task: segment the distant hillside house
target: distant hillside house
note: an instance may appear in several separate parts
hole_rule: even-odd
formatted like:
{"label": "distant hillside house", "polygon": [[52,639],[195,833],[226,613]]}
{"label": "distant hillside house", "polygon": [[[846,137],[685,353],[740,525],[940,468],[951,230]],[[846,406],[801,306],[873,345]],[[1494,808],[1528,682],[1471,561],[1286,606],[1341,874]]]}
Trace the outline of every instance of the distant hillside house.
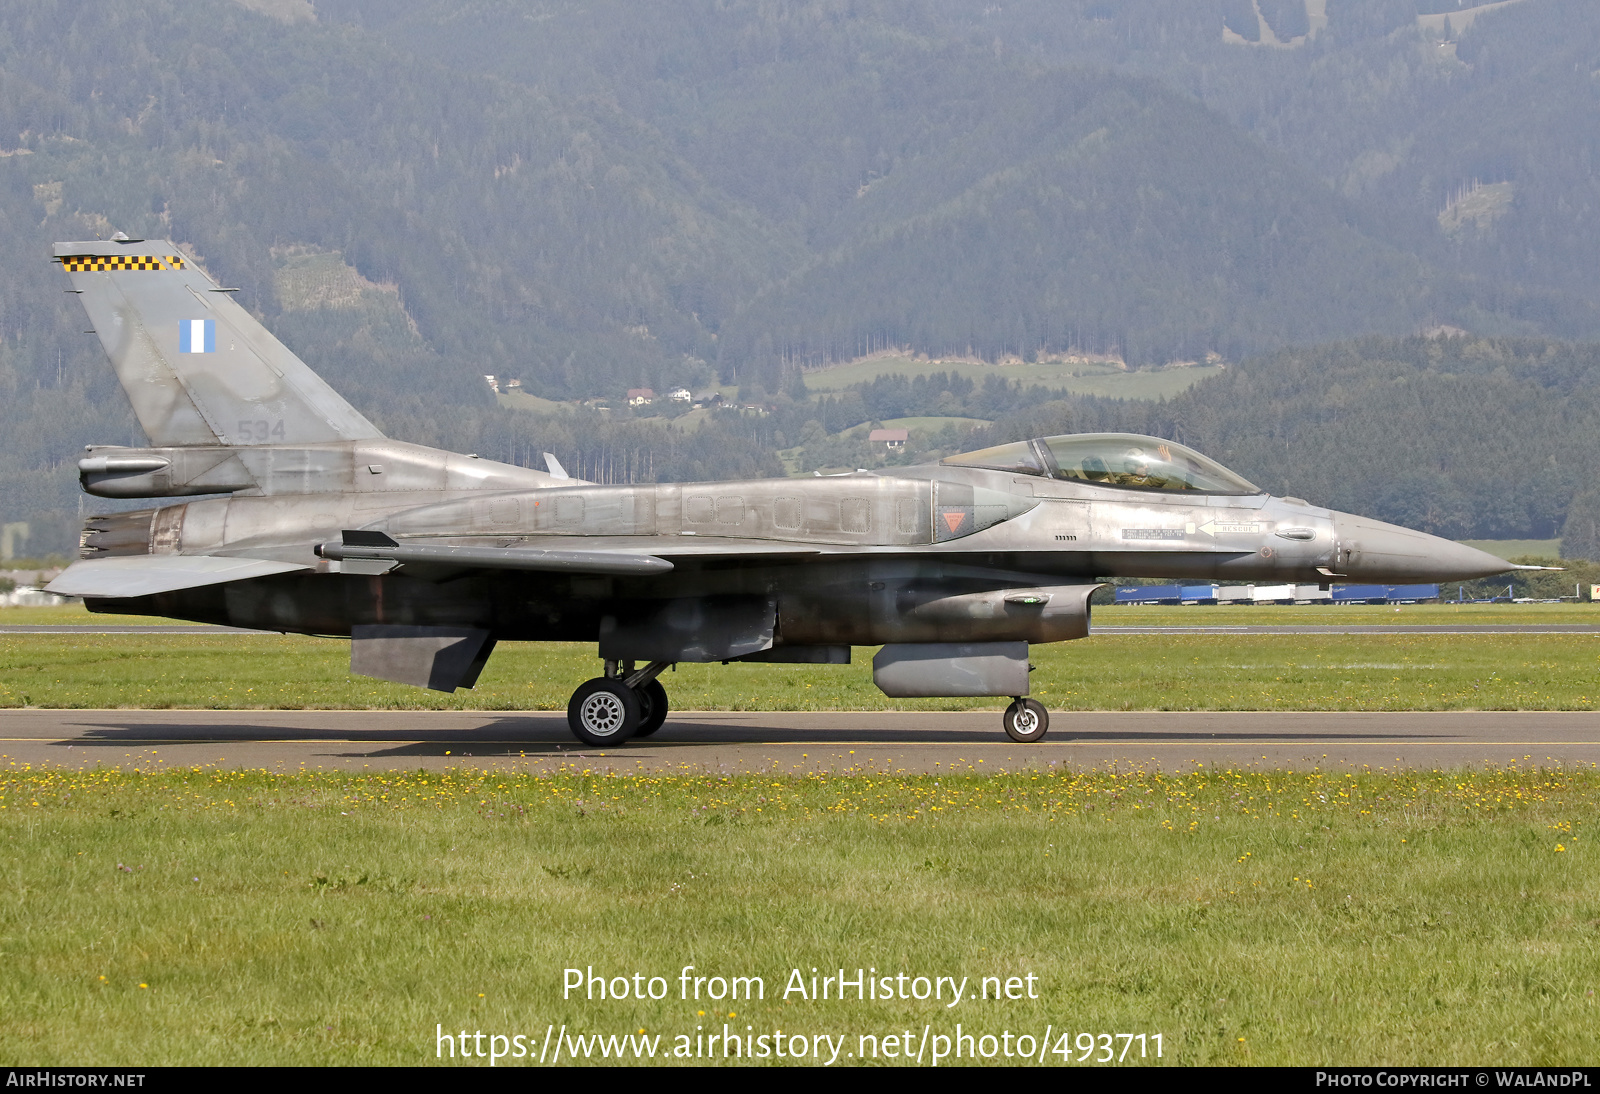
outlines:
{"label": "distant hillside house", "polygon": [[885,443],[889,449],[895,449],[903,447],[908,439],[908,429],[876,429],[869,432],[868,442],[878,442]]}
{"label": "distant hillside house", "polygon": [[692,398],[692,394],[688,389],[679,387],[667,393],[666,398],[671,401],[678,402],[689,402]]}
{"label": "distant hillside house", "polygon": [[519,379],[511,379],[506,382],[505,386],[508,392],[515,392],[522,390],[523,382]]}
{"label": "distant hillside house", "polygon": [[700,394],[694,397],[694,404],[698,407],[709,407],[720,406],[723,401],[722,394],[718,391],[712,390]]}
{"label": "distant hillside house", "polygon": [[495,394],[500,394],[500,388],[497,376],[490,374],[484,374],[484,380]]}
{"label": "distant hillside house", "polygon": [[655,396],[653,389],[644,388],[629,389],[627,393],[627,401],[630,406],[648,405],[654,402]]}

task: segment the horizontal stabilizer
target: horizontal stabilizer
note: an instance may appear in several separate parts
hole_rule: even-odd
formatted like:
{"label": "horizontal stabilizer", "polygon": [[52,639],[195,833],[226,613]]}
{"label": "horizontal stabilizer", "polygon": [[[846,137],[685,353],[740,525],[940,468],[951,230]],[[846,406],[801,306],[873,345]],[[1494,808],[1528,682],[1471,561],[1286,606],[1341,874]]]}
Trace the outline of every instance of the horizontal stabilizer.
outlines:
{"label": "horizontal stabilizer", "polygon": [[320,557],[352,563],[388,562],[477,568],[648,576],[673,570],[672,563],[649,554],[614,551],[557,550],[405,544],[382,544],[371,542],[376,537],[389,538],[379,533],[346,531],[344,541],[321,544],[315,551]]}
{"label": "horizontal stabilizer", "polygon": [[257,559],[208,556],[164,555],[132,555],[76,561],[47,586],[47,591],[66,596],[100,598],[120,598],[135,597],[311,569],[306,565]]}

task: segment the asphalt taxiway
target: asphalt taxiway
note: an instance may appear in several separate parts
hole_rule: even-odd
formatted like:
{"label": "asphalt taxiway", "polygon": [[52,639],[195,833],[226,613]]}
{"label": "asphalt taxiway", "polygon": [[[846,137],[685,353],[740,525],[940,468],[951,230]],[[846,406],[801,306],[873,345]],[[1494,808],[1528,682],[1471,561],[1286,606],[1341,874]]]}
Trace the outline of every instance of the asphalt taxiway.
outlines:
{"label": "asphalt taxiway", "polygon": [[1138,766],[1174,771],[1216,767],[1425,769],[1483,765],[1600,765],[1600,712],[1387,712],[1333,713],[1215,712],[1055,712],[1049,736],[1035,744],[1016,744],[1002,734],[998,711],[941,712],[676,712],[655,736],[610,749],[589,749],[570,737],[563,712],[0,710],[0,767],[47,766],[155,769],[203,765],[234,769],[414,770],[465,766],[547,770],[576,766],[608,770],[837,771],[853,768],[915,772],[1014,770],[1025,765]]}

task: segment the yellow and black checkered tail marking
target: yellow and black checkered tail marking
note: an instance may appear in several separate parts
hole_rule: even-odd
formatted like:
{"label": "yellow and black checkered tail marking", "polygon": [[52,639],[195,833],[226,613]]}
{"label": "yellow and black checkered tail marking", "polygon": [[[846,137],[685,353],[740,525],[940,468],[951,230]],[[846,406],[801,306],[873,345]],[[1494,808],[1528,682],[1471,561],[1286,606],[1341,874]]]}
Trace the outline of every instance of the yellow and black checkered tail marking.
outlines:
{"label": "yellow and black checkered tail marking", "polygon": [[170,256],[162,257],[150,255],[85,255],[63,257],[61,261],[68,272],[137,271],[181,270],[184,264],[181,256]]}

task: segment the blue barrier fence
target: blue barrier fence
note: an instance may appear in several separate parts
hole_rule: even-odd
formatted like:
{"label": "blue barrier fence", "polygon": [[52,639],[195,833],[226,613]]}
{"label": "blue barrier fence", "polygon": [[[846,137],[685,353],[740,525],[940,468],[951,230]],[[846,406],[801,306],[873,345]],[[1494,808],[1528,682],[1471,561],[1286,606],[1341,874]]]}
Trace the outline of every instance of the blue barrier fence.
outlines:
{"label": "blue barrier fence", "polygon": [[[1252,586],[1196,586],[1159,585],[1118,587],[1113,591],[1117,604],[1155,604],[1159,605],[1235,603],[1255,603]],[[1440,599],[1440,589],[1437,584],[1369,585],[1334,585],[1327,593],[1314,586],[1296,586],[1295,599],[1320,603],[1353,603],[1398,604]],[[1272,586],[1273,593],[1261,602],[1283,602],[1282,586]]]}

